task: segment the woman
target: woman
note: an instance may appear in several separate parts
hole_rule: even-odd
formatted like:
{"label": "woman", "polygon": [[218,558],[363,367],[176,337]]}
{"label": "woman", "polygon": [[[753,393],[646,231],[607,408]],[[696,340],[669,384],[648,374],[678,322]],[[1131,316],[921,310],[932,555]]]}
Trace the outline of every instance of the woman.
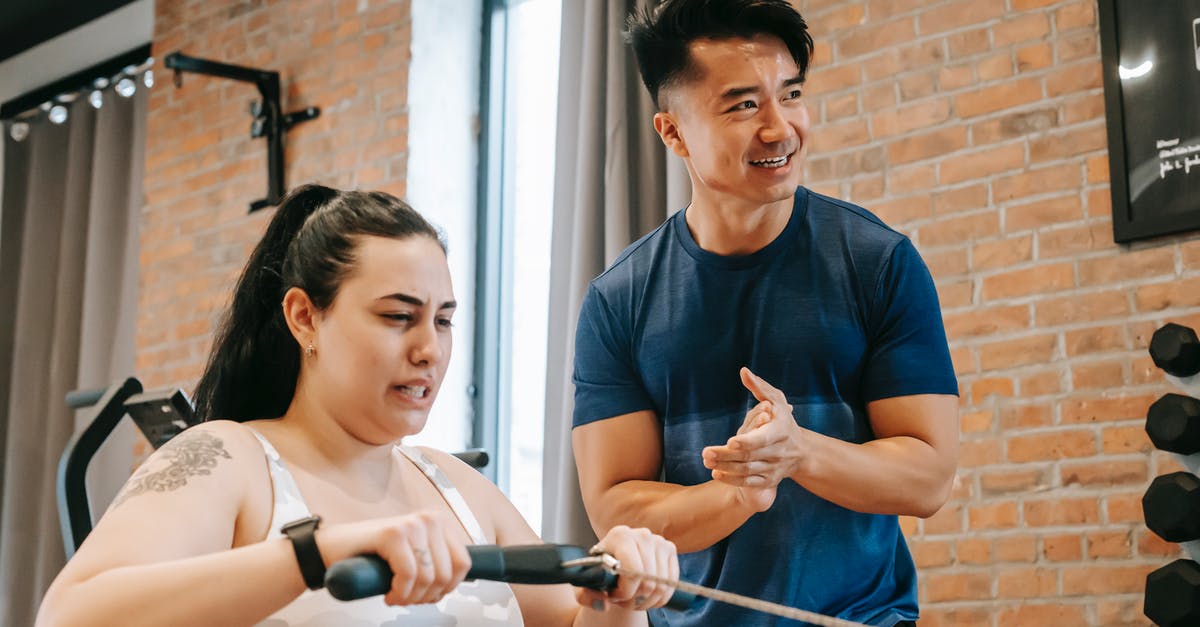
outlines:
{"label": "woman", "polygon": [[[562,586],[521,586],[482,581],[463,582],[470,563],[465,546],[476,543],[529,544],[540,541],[500,491],[478,473],[449,454],[394,444],[422,430],[450,360],[454,299],[444,246],[434,228],[404,203],[384,193],[345,192],[309,184],[292,192],[281,204],[243,272],[196,393],[198,414],[206,420],[164,445],[134,475],[45,596],[38,625],[520,625],[645,625],[644,609],[665,604],[671,589],[626,577],[608,594]],[[326,565],[363,553],[378,553],[396,573],[387,595],[343,604],[318,588]],[[664,577],[678,577],[674,545],[648,532],[620,527],[605,536],[599,545],[627,566]]]}

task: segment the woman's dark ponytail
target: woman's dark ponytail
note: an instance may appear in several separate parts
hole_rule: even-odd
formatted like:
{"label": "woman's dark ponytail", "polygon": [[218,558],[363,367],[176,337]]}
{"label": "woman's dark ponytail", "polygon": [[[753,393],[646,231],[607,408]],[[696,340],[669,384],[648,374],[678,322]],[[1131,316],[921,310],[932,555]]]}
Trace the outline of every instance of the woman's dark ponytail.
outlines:
{"label": "woman's dark ponytail", "polygon": [[253,251],[236,286],[231,304],[220,324],[206,368],[195,391],[196,413],[201,420],[224,418],[240,421],[283,415],[292,398],[299,369],[299,351],[282,315],[281,299],[289,286],[285,286],[283,276],[288,250],[307,218],[337,197],[337,190],[315,185],[307,185],[295,189],[282,200],[263,237]]}
{"label": "woman's dark ponytail", "polygon": [[341,191],[317,185],[304,185],[290,192],[282,201],[259,244],[255,247],[235,288],[233,300],[218,329],[208,363],[195,392],[197,417],[201,420],[224,419],[242,421],[283,416],[292,401],[300,368],[301,352],[283,316],[282,299],[288,288],[302,288],[317,309],[326,310],[333,302],[342,281],[352,271],[360,236],[374,236],[397,239],[419,236],[429,237],[446,249],[438,231],[410,206],[390,194],[379,192]]}

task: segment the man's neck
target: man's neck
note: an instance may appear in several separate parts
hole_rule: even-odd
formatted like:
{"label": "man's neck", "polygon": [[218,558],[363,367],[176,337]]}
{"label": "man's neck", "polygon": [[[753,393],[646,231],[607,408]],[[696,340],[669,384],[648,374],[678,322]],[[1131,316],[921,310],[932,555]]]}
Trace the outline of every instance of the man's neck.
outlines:
{"label": "man's neck", "polygon": [[790,197],[764,205],[751,205],[735,202],[714,202],[695,198],[685,214],[686,223],[693,238],[701,249],[719,255],[734,256],[751,254],[767,246],[784,230],[790,218],[794,199]]}

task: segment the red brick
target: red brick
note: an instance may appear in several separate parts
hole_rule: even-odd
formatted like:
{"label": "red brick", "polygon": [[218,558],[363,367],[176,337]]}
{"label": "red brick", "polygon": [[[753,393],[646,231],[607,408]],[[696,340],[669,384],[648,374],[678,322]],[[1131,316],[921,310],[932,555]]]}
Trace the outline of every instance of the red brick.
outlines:
{"label": "red brick", "polygon": [[982,432],[990,430],[994,413],[990,411],[979,412],[961,413],[960,418],[960,431],[963,433],[969,433]]}
{"label": "red brick", "polygon": [[950,115],[950,102],[948,98],[939,98],[896,109],[882,111],[871,115],[872,134],[876,140],[933,126],[949,119]]}
{"label": "red brick", "polygon": [[1146,283],[1151,277],[1172,275],[1175,271],[1175,260],[1174,251],[1168,248],[1153,248],[1111,256],[1081,260],[1079,264],[1080,285],[1110,284],[1136,276]]}
{"label": "red brick", "polygon": [[1067,351],[1067,357],[1074,357],[1086,354],[1114,351],[1125,347],[1128,343],[1126,339],[1126,329],[1121,326],[1111,326],[1107,327],[1093,327],[1085,329],[1070,330],[1063,334],[1063,345]]}
{"label": "red brick", "polygon": [[1040,335],[996,342],[980,345],[979,350],[980,367],[985,372],[1025,365],[1049,362],[1057,342],[1057,337],[1053,334]]}
{"label": "red brick", "polygon": [[1032,268],[1011,271],[984,278],[982,296],[985,301],[1026,296],[1051,292],[1056,292],[1073,287],[1075,283],[1073,264],[1067,263],[1038,265]]}
{"label": "red brick", "polygon": [[1030,323],[1029,307],[1025,305],[1003,306],[984,308],[976,308],[960,314],[944,314],[944,323],[948,336],[953,339],[989,335],[1028,328]]}
{"label": "red brick", "polygon": [[1026,462],[1055,460],[1067,458],[1088,457],[1096,454],[1097,450],[1095,435],[1091,431],[1073,430],[1009,437],[1007,443],[1007,459],[1012,462],[1022,463]]}
{"label": "red brick", "polygon": [[1099,522],[1100,517],[1098,501],[1094,498],[1079,498],[1075,499],[1025,500],[1023,509],[1025,524],[1035,527],[1048,526],[1083,525]]}
{"label": "red brick", "polygon": [[1093,3],[1084,0],[1064,6],[1056,10],[1054,16],[1055,26],[1059,33],[1075,28],[1089,27],[1095,25],[1095,12]]}
{"label": "red brick", "polygon": [[973,213],[948,218],[922,226],[918,229],[916,238],[922,246],[933,246],[957,244],[996,235],[999,233],[999,214],[995,211],[987,211],[980,213]]}
{"label": "red brick", "polygon": [[1018,493],[1025,493],[1036,488],[1048,486],[1049,482],[1045,470],[1031,469],[1033,470],[1002,470],[992,471],[981,475],[980,480],[982,492],[986,495],[998,495]]}
{"label": "red brick", "polygon": [[997,562],[1032,562],[1036,560],[1037,554],[1035,540],[1031,535],[999,537],[993,542],[993,553]]}
{"label": "red brick", "polygon": [[942,163],[940,171],[940,179],[942,183],[948,185],[970,180],[983,179],[993,175],[1019,168],[1025,164],[1025,149],[1023,144],[1018,142],[1000,146],[990,147],[981,151],[958,156]]}
{"label": "red brick", "polygon": [[1043,98],[1043,92],[1040,80],[1036,78],[1023,78],[989,87],[956,96],[954,107],[959,117],[967,118],[1002,110],[1037,101]]}
{"label": "red brick", "polygon": [[1119,485],[1144,484],[1148,478],[1148,468],[1145,460],[1107,460],[1103,462],[1095,462],[1063,464],[1061,472],[1063,486],[1075,484],[1090,487],[1099,486],[1108,487]]}
{"label": "red brick", "polygon": [[836,48],[839,58],[846,59],[876,51],[884,50],[889,47],[913,41],[915,37],[914,20],[910,17],[879,24],[872,24],[852,29],[837,39]]}
{"label": "red brick", "polygon": [[967,142],[967,132],[965,128],[960,126],[950,126],[917,135],[895,140],[887,144],[887,156],[889,164],[900,164],[923,160],[955,151],[965,146]]}
{"label": "red brick", "polygon": [[1042,597],[1052,597],[1058,592],[1058,584],[1057,571],[1049,568],[1041,567],[1006,568],[997,576],[997,598],[1002,599],[1026,599]]}
{"label": "red brick", "polygon": [[1028,235],[1008,237],[999,240],[984,242],[974,245],[971,254],[971,268],[976,271],[996,269],[1011,266],[1032,260],[1033,256],[1033,236]]}
{"label": "red brick", "polygon": [[1067,256],[1072,256],[1095,251],[1116,250],[1118,246],[1113,242],[1111,223],[1072,225],[1037,232],[1039,259],[1051,259]]}
{"label": "red brick", "polygon": [[948,50],[951,58],[956,59],[973,56],[991,49],[989,28],[983,27],[954,33],[946,38]]}
{"label": "red brick", "polygon": [[1086,566],[1064,568],[1062,578],[1062,591],[1064,595],[1090,595],[1120,593],[1144,593],[1146,575],[1159,565],[1105,566],[1090,564]]}
{"label": "red brick", "polygon": [[974,538],[968,537],[957,541],[954,546],[955,562],[959,564],[985,564],[991,562],[991,542],[984,538]]}
{"label": "red brick", "polygon": [[1122,531],[1100,531],[1090,532],[1085,535],[1085,543],[1087,547],[1087,556],[1092,559],[1103,558],[1128,558],[1132,556],[1132,540],[1130,530]]}
{"label": "red brick", "polygon": [[977,75],[980,82],[990,82],[995,80],[1012,76],[1014,70],[1013,65],[1013,60],[1011,54],[1007,52],[1002,52],[982,59],[977,62],[976,69]]}
{"label": "red brick", "polygon": [[1042,299],[1034,305],[1036,326],[1049,327],[1081,322],[1090,322],[1112,318],[1123,318],[1129,314],[1128,296],[1126,291],[1122,289],[1076,294],[1067,297]]}
{"label": "red brick", "polygon": [[[1153,447],[1144,427],[1140,424],[1135,426],[1111,426],[1100,431],[1100,448],[1106,454],[1135,453],[1145,453]],[[1151,407],[1147,405],[1147,410]]]}
{"label": "red brick", "polygon": [[[1001,178],[992,183],[996,201],[1001,202],[1037,194],[1044,194],[1055,191],[1078,190],[1081,184],[1081,170],[1078,164],[1064,164],[1066,165],[1048,167],[1031,170]],[[1079,206],[1079,196],[1075,194],[1074,203]]]}
{"label": "red brick", "polygon": [[1066,424],[1076,424],[1140,419],[1144,420],[1146,410],[1157,397],[1150,395],[1133,395],[1113,398],[1091,398],[1064,400],[1061,404],[1061,423]]}
{"label": "red brick", "polygon": [[1185,280],[1174,280],[1136,287],[1134,294],[1135,308],[1141,312],[1160,311],[1166,309],[1200,306],[1200,279],[1193,278]]}
{"label": "red brick", "polygon": [[1105,361],[1092,363],[1076,364],[1071,367],[1072,382],[1074,390],[1101,389],[1116,389],[1125,384],[1124,367],[1121,361]]}
{"label": "red brick", "polygon": [[[988,190],[986,184],[977,184],[936,192],[932,196],[935,215],[942,216],[969,210],[984,208],[988,206]],[[946,173],[943,168],[943,180]]]}
{"label": "red brick", "polygon": [[1076,561],[1082,559],[1082,537],[1077,533],[1044,536],[1042,543],[1042,553],[1046,560],[1053,562]]}
{"label": "red brick", "polygon": [[1085,607],[1081,605],[1064,605],[1056,601],[1049,604],[1021,604],[1001,610],[998,614],[999,625],[1083,625],[1087,623]]}
{"label": "red brick", "polygon": [[927,600],[934,603],[948,601],[969,600],[974,599],[979,600],[991,598],[991,576],[986,573],[955,573],[930,575],[925,582],[925,591]]}
{"label": "red brick", "polygon": [[914,561],[918,568],[928,568],[952,564],[952,543],[947,541],[922,540],[915,542],[910,542],[910,548]]}
{"label": "red brick", "polygon": [[1044,37],[1050,32],[1050,23],[1047,15],[1042,13],[1028,13],[1015,18],[1004,21],[992,27],[993,35],[993,43],[996,47],[1000,47]]}
{"label": "red brick", "polygon": [[1039,229],[1059,224],[1075,222],[1083,218],[1083,211],[1078,195],[1068,195],[1006,207],[1005,212],[1005,233],[1013,233],[1035,229]]}
{"label": "red brick", "polygon": [[918,30],[922,36],[935,33],[941,33],[966,26],[979,24],[1004,15],[1005,9],[1003,4],[987,0],[962,0],[941,5],[918,14]]}
{"label": "red brick", "polygon": [[1016,68],[1018,73],[1033,72],[1051,66],[1053,62],[1053,49],[1049,43],[1040,43],[1025,46],[1017,49],[1015,54],[1016,60]]}
{"label": "red brick", "polygon": [[1031,163],[1039,163],[1080,157],[1088,153],[1105,150],[1107,146],[1106,130],[1103,124],[1094,123],[1053,134],[1044,134],[1029,138],[1029,158]]}
{"label": "red brick", "polygon": [[1017,527],[1018,522],[1018,509],[1015,502],[998,502],[971,506],[968,511],[969,529],[974,531],[990,529],[1001,529]]}
{"label": "red brick", "polygon": [[1022,397],[1033,397],[1059,393],[1063,390],[1062,379],[1062,374],[1055,370],[1035,372],[1022,377],[1019,382],[1019,389]]}

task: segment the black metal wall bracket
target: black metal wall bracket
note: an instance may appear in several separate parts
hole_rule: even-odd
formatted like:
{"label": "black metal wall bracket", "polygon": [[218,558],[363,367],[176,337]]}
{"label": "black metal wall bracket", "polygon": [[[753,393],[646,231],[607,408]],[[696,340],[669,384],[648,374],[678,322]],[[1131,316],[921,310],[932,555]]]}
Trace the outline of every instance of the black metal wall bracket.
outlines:
{"label": "black metal wall bracket", "polygon": [[319,117],[320,110],[317,106],[288,113],[282,114],[280,76],[278,72],[257,69],[187,56],[176,50],[164,58],[165,67],[174,71],[174,81],[177,88],[182,86],[182,73],[189,72],[214,76],[255,84],[263,98],[251,105],[250,112],[252,116],[251,138],[265,137],[268,145],[268,188],[266,198],[250,203],[250,212],[278,204],[285,192],[284,177],[284,138],[287,130],[299,123]]}

